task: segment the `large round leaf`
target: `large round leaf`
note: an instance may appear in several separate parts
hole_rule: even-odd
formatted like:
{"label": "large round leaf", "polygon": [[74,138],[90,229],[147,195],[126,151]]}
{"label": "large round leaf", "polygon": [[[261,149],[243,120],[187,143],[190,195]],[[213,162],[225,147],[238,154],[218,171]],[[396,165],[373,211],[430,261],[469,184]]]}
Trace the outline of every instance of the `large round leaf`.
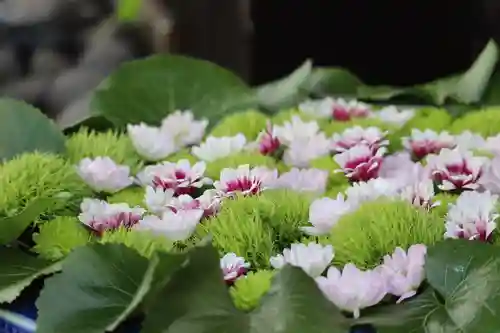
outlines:
{"label": "large round leaf", "polygon": [[135,123],[144,122],[157,125],[166,115],[176,110],[191,109],[196,116],[206,118],[210,120],[217,119],[231,111],[254,106],[257,102],[254,92],[239,78],[232,73],[218,66],[206,61],[194,59],[182,56],[160,55],[141,60],[133,61],[125,64],[107,79],[95,92],[93,104],[99,113],[116,125],[122,126],[128,123]]}
{"label": "large round leaf", "polygon": [[53,122],[38,110],[32,106],[21,101],[6,98],[0,100],[0,161],[10,159],[15,156],[27,152],[40,151],[44,152],[63,153],[65,150],[65,138],[62,133]]}

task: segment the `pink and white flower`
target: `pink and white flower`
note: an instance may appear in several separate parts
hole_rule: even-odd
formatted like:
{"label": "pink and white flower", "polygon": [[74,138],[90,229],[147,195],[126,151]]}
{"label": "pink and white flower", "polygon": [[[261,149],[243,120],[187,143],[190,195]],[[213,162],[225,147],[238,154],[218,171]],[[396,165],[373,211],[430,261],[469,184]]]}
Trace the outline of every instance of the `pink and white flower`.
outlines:
{"label": "pink and white flower", "polygon": [[496,220],[499,216],[496,208],[496,204],[498,199],[498,195],[493,195],[489,192],[484,192],[468,191],[461,194],[458,198],[455,204],[451,204],[446,219],[445,228],[446,226],[445,238],[459,238],[471,240],[489,241],[493,232],[497,225]]}
{"label": "pink and white flower", "polygon": [[272,155],[276,153],[281,147],[281,142],[279,138],[278,138],[272,125],[269,121],[265,130],[259,134],[257,141],[259,146],[259,152],[263,155]]}
{"label": "pink and white flower", "polygon": [[177,110],[163,119],[161,129],[164,132],[168,133],[173,138],[175,143],[180,147],[187,146],[199,143],[203,137],[209,121],[205,119],[199,120],[195,120],[193,113],[189,110],[183,111]]}
{"label": "pink and white flower", "polygon": [[158,235],[162,235],[172,241],[182,241],[188,239],[193,234],[203,215],[204,211],[201,209],[190,209],[188,210],[179,210],[175,212],[171,210],[166,210],[161,217],[155,216],[156,215],[147,216],[140,220],[134,227],[134,229],[142,231],[148,231]]}
{"label": "pink and white flower", "polygon": [[434,184],[432,180],[428,179],[423,181],[417,182],[411,185],[404,187],[401,192],[401,197],[406,200],[413,204],[414,206],[423,208],[428,210],[437,206],[440,205],[440,201],[433,201],[435,193],[434,188]]}
{"label": "pink and white flower", "polygon": [[439,155],[428,155],[428,166],[432,172],[433,179],[440,184],[439,188],[444,191],[457,190],[455,189],[462,190],[466,189],[473,190],[479,188],[478,182],[483,173],[483,169],[489,159],[482,157],[475,157],[471,152],[459,149],[449,149],[443,148]]}
{"label": "pink and white flower", "polygon": [[483,169],[483,173],[480,179],[479,178],[479,183],[483,189],[487,190],[494,194],[500,194],[500,156],[496,156],[490,161],[488,161]]}
{"label": "pink and white flower", "polygon": [[276,188],[285,188],[300,192],[311,192],[319,195],[325,192],[329,175],[328,171],[324,170],[311,168],[312,169],[304,169],[292,168],[291,170],[281,175],[278,179],[275,185]]}
{"label": "pink and white flower", "polygon": [[424,267],[427,250],[426,246],[421,244],[411,245],[407,252],[398,246],[392,255],[386,255],[382,264],[379,268],[386,279],[387,283],[387,289],[388,293],[399,297],[397,304],[416,295],[417,291],[425,277]]}
{"label": "pink and white flower", "polygon": [[335,172],[343,172],[352,182],[363,181],[367,181],[378,177],[378,173],[381,166],[386,149],[384,147],[374,150],[367,146],[362,144],[355,146],[344,152],[334,156],[334,159],[341,169]]}
{"label": "pink and white flower", "polygon": [[421,159],[430,154],[438,154],[442,149],[447,148],[451,149],[456,146],[455,138],[447,132],[437,133],[429,129],[422,131],[418,129],[412,129],[411,136],[402,138],[403,146],[418,159]]}
{"label": "pink and white flower", "polygon": [[169,209],[169,206],[174,196],[174,190],[172,189],[156,188],[151,186],[147,186],[145,191],[145,195],[144,202],[149,211],[157,215],[161,215],[165,210]]}
{"label": "pink and white flower", "polygon": [[243,134],[240,133],[232,137],[216,137],[210,136],[202,143],[198,146],[194,146],[192,149],[192,154],[201,160],[209,162],[235,154],[243,151],[247,143],[246,138]]}
{"label": "pink and white flower", "polygon": [[332,150],[337,153],[343,152],[357,145],[361,145],[361,144],[369,146],[370,148],[377,149],[383,146],[388,145],[389,141],[384,139],[387,134],[387,131],[383,132],[378,127],[372,127],[364,128],[357,126],[346,129],[342,134],[334,133],[332,139]]}
{"label": "pink and white flower", "polygon": [[96,157],[95,159],[85,158],[80,161],[76,168],[77,172],[80,176],[94,191],[112,193],[117,192],[129,186],[133,183],[133,179],[130,175],[130,167],[116,164],[110,157]]}
{"label": "pink and white flower", "polygon": [[390,180],[402,188],[427,180],[432,179],[431,171],[429,168],[425,167],[419,162],[412,161],[410,154],[407,152],[399,152],[385,157],[379,172],[379,177]]}
{"label": "pink and white flower", "polygon": [[193,198],[189,195],[182,195],[173,198],[168,205],[168,208],[175,212],[179,210],[203,210],[203,217],[209,217],[215,215],[220,209],[221,202],[222,198],[221,194],[214,190],[206,190],[203,195],[197,198]]}
{"label": "pink and white flower", "polygon": [[352,118],[365,118],[370,116],[372,111],[370,106],[364,103],[355,100],[347,101],[341,98],[335,100],[332,109],[332,116],[333,120],[340,121],[348,121]]}
{"label": "pink and white flower", "polygon": [[490,137],[487,138],[483,147],[482,148],[496,155],[500,155],[500,134],[498,134],[498,135]]}
{"label": "pink and white flower", "polygon": [[271,258],[270,261],[271,266],[276,269],[282,269],[286,264],[302,268],[305,273],[314,278],[320,276],[330,264],[334,256],[334,251],[331,245],[324,246],[312,242],[308,244],[298,243],[292,244],[290,248],[284,249],[283,253]]}
{"label": "pink and white flower", "polygon": [[340,309],[345,311],[352,312],[355,319],[360,318],[360,310],[377,304],[382,300],[387,293],[387,287],[386,280],[380,270],[371,270],[363,271],[359,269],[352,263],[345,265],[342,271],[333,266],[329,268],[326,277],[320,276],[316,278],[316,282],[319,288],[328,300],[329,300]]}
{"label": "pink and white flower", "polygon": [[117,204],[110,204],[105,201],[94,199],[84,198],[80,206],[81,212],[78,217],[81,222],[100,234],[106,231],[117,229],[121,227],[130,228],[137,224],[145,212],[144,208],[138,207],[131,207],[125,203]]}
{"label": "pink and white flower", "polygon": [[149,161],[159,161],[178,151],[181,148],[176,143],[171,135],[167,132],[158,127],[149,126],[144,123],[141,123],[137,125],[127,125],[127,131],[134,147],[140,156]]}
{"label": "pink and white flower", "polygon": [[239,278],[245,275],[250,267],[250,264],[246,262],[244,258],[238,256],[234,253],[226,253],[220,260],[220,267],[222,271],[226,283],[231,284]]}
{"label": "pink and white flower", "polygon": [[317,236],[321,235],[328,234],[342,216],[352,211],[354,207],[349,202],[345,200],[343,194],[339,193],[336,199],[332,199],[327,197],[317,199],[311,203],[309,210],[309,222],[313,225],[311,226],[299,228],[304,232],[309,235]]}
{"label": "pink and white flower", "polygon": [[231,193],[239,192],[245,195],[255,195],[268,188],[275,185],[278,175],[277,170],[272,170],[265,167],[257,167],[251,168],[248,164],[239,166],[237,169],[225,168],[221,171],[220,180],[214,183],[214,187],[219,191],[230,194]]}
{"label": "pink and white flower", "polygon": [[208,178],[204,177],[204,174],[206,166],[205,162],[198,162],[191,166],[190,162],[183,158],[176,163],[166,162],[159,164],[146,167],[142,173],[138,175],[141,183],[157,188],[166,189],[173,189],[176,195],[185,194],[189,194],[206,184],[210,184],[213,182]]}

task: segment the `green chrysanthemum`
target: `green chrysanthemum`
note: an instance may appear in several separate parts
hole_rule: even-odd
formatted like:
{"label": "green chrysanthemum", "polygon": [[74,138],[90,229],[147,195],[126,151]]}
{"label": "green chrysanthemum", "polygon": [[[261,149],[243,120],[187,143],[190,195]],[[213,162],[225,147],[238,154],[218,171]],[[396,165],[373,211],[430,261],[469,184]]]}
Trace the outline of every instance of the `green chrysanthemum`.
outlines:
{"label": "green chrysanthemum", "polygon": [[[323,120],[319,120],[318,118],[308,114],[304,113],[297,109],[288,109],[279,112],[274,116],[273,116],[271,120],[273,124],[273,125],[277,125],[281,126],[282,125],[286,122],[290,122],[294,116],[298,116],[302,121],[307,122],[314,121],[323,122]],[[328,122],[325,119],[324,122]]]}
{"label": "green chrysanthemum", "polygon": [[215,137],[234,136],[241,132],[249,141],[254,141],[257,137],[259,133],[265,129],[268,119],[266,115],[256,110],[248,110],[248,111],[236,113],[223,118],[211,131],[210,135]]}
{"label": "green chrysanthemum", "polygon": [[114,160],[117,164],[126,165],[130,167],[133,172],[137,172],[141,165],[141,161],[140,157],[136,152],[128,136],[123,134],[112,131],[102,132],[96,132],[84,128],[69,137],[66,144],[67,148],[68,159],[75,164],[79,162],[84,158],[95,158],[99,156],[107,156]]}
{"label": "green chrysanthemum", "polygon": [[208,177],[214,179],[219,179],[222,169],[227,168],[237,168],[238,166],[247,164],[251,167],[262,166],[267,167],[273,169],[277,168],[276,162],[272,157],[266,156],[257,153],[245,152],[232,155],[222,158],[216,160],[212,162],[208,162],[205,174]]}
{"label": "green chrysanthemum", "polygon": [[139,206],[144,207],[145,190],[141,187],[130,187],[112,195],[107,198],[107,202],[115,204],[120,203],[126,203],[132,207]]}
{"label": "green chrysanthemum", "polygon": [[334,227],[329,235],[319,237],[319,242],[324,245],[331,244],[335,250],[334,263],[342,266],[351,262],[362,268],[372,268],[379,264],[384,255],[392,253],[397,246],[405,249],[414,244],[419,244],[431,245],[443,239],[444,229],[444,223],[442,217],[437,214],[416,208],[408,202],[402,201],[378,200],[363,204],[355,212],[343,216]]}
{"label": "green chrysanthemum", "polygon": [[348,180],[343,173],[339,173],[334,171],[340,169],[340,167],[331,156],[324,156],[311,161],[310,166],[314,168],[325,170],[329,172],[329,174],[327,186],[327,190],[333,189],[339,187],[347,187],[349,184]]}
{"label": "green chrysanthemum", "polygon": [[240,310],[247,312],[254,310],[259,304],[263,296],[269,291],[275,272],[268,270],[259,270],[261,271],[247,273],[246,277],[238,279],[230,289],[230,294],[236,307]]}
{"label": "green chrysanthemum", "polygon": [[393,132],[397,129],[395,126],[377,119],[373,118],[355,118],[349,121],[333,121],[326,123],[321,123],[320,128],[324,131],[327,136],[331,136],[335,133],[341,133],[347,129],[352,127],[359,126],[363,128],[373,127],[377,127],[381,129],[386,131]]}
{"label": "green chrysanthemum", "polygon": [[233,252],[240,256],[247,258],[253,267],[265,268],[269,267],[269,260],[273,253],[280,252],[290,244],[300,239],[303,235],[299,228],[308,225],[308,212],[311,199],[309,195],[293,191],[283,190],[269,190],[258,196],[240,197],[234,200],[226,200],[220,213],[213,219],[202,225],[212,236],[214,245],[220,250],[221,254]]}
{"label": "green chrysanthemum", "polygon": [[155,235],[149,232],[145,231],[130,230],[125,228],[121,228],[116,230],[105,232],[100,239],[100,243],[106,244],[111,243],[123,244],[134,249],[143,256],[149,258],[156,252],[159,251],[170,252],[173,248],[175,244],[165,237],[159,235]]}
{"label": "green chrysanthemum", "polygon": [[471,112],[466,114],[462,117],[457,119],[452,123],[450,128],[450,132],[454,134],[459,134],[467,130],[481,135],[487,137],[497,135],[500,131],[500,108],[497,107],[493,108],[489,108],[479,111]]}
{"label": "green chrysanthemum", "polygon": [[67,193],[72,196],[65,202],[65,206],[56,205],[45,212],[48,215],[52,215],[59,211],[67,209],[73,210],[77,210],[83,197],[91,196],[92,192],[76,173],[74,166],[69,163],[61,157],[52,154],[38,153],[28,153],[15,158],[0,166],[0,188],[3,192],[0,196],[0,216],[11,216],[19,212],[34,200],[40,198],[48,198],[57,196],[63,193]]}
{"label": "green chrysanthemum", "polygon": [[415,117],[408,121],[403,128],[401,134],[408,135],[410,134],[413,128],[421,130],[430,129],[439,132],[445,130],[450,125],[452,121],[452,117],[445,109],[435,108],[430,107],[428,108],[422,108],[417,111]]}
{"label": "green chrysanthemum", "polygon": [[71,251],[80,246],[84,246],[91,241],[91,235],[76,217],[61,216],[39,225],[39,231],[33,234],[33,240],[35,243],[33,250],[43,258],[49,260],[59,260],[68,255]]}

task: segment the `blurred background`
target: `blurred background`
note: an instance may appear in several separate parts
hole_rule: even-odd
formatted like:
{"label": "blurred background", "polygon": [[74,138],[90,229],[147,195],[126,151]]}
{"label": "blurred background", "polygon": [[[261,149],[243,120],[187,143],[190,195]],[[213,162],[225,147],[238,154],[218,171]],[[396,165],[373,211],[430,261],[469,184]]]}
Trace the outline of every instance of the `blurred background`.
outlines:
{"label": "blurred background", "polygon": [[139,17],[133,21],[117,20],[115,0],[0,0],[0,95],[22,99],[39,107],[52,118],[63,112],[77,112],[82,108],[88,108],[89,94],[107,75],[125,61],[158,53],[178,53],[210,60],[235,72],[252,84],[260,84],[286,75],[308,58],[312,58],[317,66],[344,66],[370,84],[412,85],[467,69],[490,37],[500,37],[500,0],[458,0],[454,2],[423,0],[381,0],[377,1],[357,0],[142,0]]}

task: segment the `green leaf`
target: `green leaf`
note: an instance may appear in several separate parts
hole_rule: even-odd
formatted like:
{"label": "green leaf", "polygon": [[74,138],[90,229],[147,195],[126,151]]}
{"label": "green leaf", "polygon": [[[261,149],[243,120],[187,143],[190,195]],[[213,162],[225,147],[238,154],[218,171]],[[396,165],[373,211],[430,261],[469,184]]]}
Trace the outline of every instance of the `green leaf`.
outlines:
{"label": "green leaf", "polygon": [[312,62],[308,60],[288,76],[279,80],[266,84],[256,88],[257,97],[261,106],[271,110],[277,110],[291,107],[302,101],[309,93],[301,87],[307,82],[312,70]]}
{"label": "green leaf", "polygon": [[0,99],[0,161],[10,159],[15,156],[27,152],[40,151],[44,152],[65,153],[65,137],[53,122],[38,110],[32,106],[21,101],[5,98]]}
{"label": "green leaf", "polygon": [[202,117],[212,120],[216,120],[230,112],[257,106],[257,100],[253,91],[239,78],[232,73],[214,64],[204,61],[176,55],[158,55],[146,59],[133,61],[125,64],[113,74],[95,91],[93,105],[98,108],[97,113],[101,114],[115,125],[124,126],[129,123],[136,123],[143,122],[153,124],[159,124],[164,117],[176,110],[191,109],[196,117]]}
{"label": "green leaf", "polygon": [[357,91],[360,86],[363,86],[363,82],[357,77],[345,69],[339,68],[323,68],[315,68],[309,76],[307,82],[303,85],[303,89],[307,90],[312,94],[320,97],[332,95],[349,96],[355,97],[357,95]]}
{"label": "green leaf", "polygon": [[[39,312],[37,332],[42,333],[68,332],[77,333],[100,333],[113,330],[134,311],[148,294],[154,281],[156,269],[161,263],[160,257],[156,256],[149,260],[141,256],[135,251],[123,245],[117,244],[95,244],[75,249],[64,261],[62,273],[48,279],[36,304]],[[172,264],[171,268],[175,270],[176,266]]]}
{"label": "green leaf", "polygon": [[23,211],[13,216],[2,218],[0,218],[0,245],[8,244],[16,240],[28,227],[32,223],[42,214],[63,198],[37,198],[30,203]]}
{"label": "green leaf", "polygon": [[117,7],[118,14],[118,18],[122,21],[134,21],[138,18],[140,11],[142,3],[142,0],[118,0],[118,9]]}
{"label": "green leaf", "polygon": [[345,320],[334,306],[322,296],[314,281],[298,268],[288,267],[279,272],[274,280],[269,294],[264,297],[262,305],[252,313],[246,314],[236,310],[229,295],[227,287],[224,283],[219,264],[219,255],[211,245],[194,248],[189,254],[189,264],[178,272],[165,287],[151,308],[143,326],[143,333],[167,332],[172,333],[222,333],[226,332],[255,333],[325,333],[346,333],[348,329]]}
{"label": "green leaf", "polygon": [[51,274],[60,270],[60,262],[47,261],[18,250],[9,248],[0,248],[0,303],[11,302],[15,300],[25,288],[29,286],[32,282],[34,280],[41,276]]}

